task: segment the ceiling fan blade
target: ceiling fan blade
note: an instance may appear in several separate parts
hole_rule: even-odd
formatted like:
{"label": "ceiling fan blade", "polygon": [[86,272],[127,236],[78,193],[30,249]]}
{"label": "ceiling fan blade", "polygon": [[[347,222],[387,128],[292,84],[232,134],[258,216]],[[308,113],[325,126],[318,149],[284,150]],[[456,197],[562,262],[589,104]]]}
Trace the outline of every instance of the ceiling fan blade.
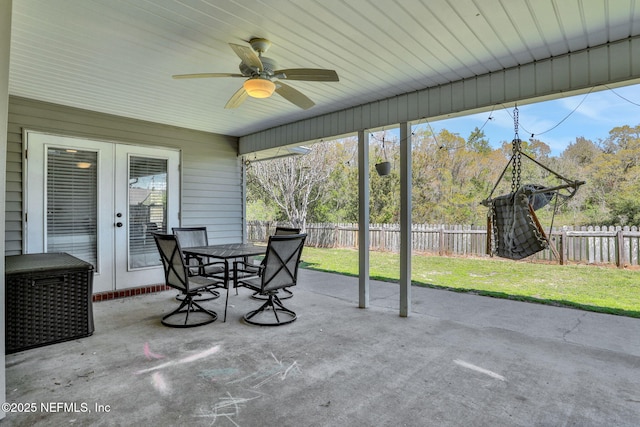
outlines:
{"label": "ceiling fan blade", "polygon": [[275,91],[284,98],[290,102],[303,109],[308,109],[314,106],[316,104],[305,95],[300,92],[292,87],[281,82],[276,82],[276,87]]}
{"label": "ceiling fan blade", "polygon": [[239,90],[235,92],[233,96],[229,99],[224,108],[227,109],[231,109],[239,107],[246,99],[248,95],[247,91],[245,90],[243,86],[241,86]]}
{"label": "ceiling fan blade", "polygon": [[230,43],[229,42],[229,46],[233,49],[237,56],[241,59],[243,63],[250,67],[261,71],[263,70],[263,66],[262,62],[259,57],[254,51],[251,47]]}
{"label": "ceiling fan blade", "polygon": [[[340,81],[335,70],[318,69],[300,68],[298,69],[286,69],[274,71],[274,74],[280,78],[283,78],[289,80],[335,82]],[[283,74],[285,77],[279,77],[279,74]]]}
{"label": "ceiling fan blade", "polygon": [[246,77],[241,74],[235,73],[198,73],[194,74],[189,74],[173,75],[172,78],[177,79],[203,78],[226,77]]}

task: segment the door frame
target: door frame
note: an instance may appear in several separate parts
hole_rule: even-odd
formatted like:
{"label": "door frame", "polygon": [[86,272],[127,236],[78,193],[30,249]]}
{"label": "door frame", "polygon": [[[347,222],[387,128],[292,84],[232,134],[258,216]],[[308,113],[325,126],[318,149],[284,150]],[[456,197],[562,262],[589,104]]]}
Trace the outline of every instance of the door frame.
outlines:
{"label": "door frame", "polygon": [[[97,245],[105,245],[105,241],[110,241],[103,250],[106,253],[99,253],[97,261],[100,265],[94,281],[94,293],[113,291],[146,285],[164,283],[164,278],[161,265],[158,269],[158,274],[148,275],[156,267],[147,267],[133,270],[147,272],[141,277],[151,279],[151,283],[141,282],[139,278],[121,283],[117,279],[122,280],[121,268],[116,257],[117,228],[114,223],[116,204],[116,177],[107,173],[106,166],[112,171],[116,170],[116,154],[119,147],[127,146],[139,151],[151,153],[155,150],[159,152],[175,152],[177,156],[177,165],[175,189],[166,195],[171,198],[171,204],[176,210],[171,214],[168,205],[167,232],[180,224],[180,214],[182,206],[182,166],[182,152],[178,148],[129,143],[84,136],[63,135],[52,132],[29,129],[23,129],[23,221],[22,253],[46,252],[45,235],[46,225],[33,215],[29,215],[29,210],[34,208],[29,205],[33,191],[29,192],[30,177],[41,183],[42,188],[46,188],[45,162],[35,166],[28,161],[29,154],[29,137],[34,135],[55,138],[57,142],[51,143],[39,141],[35,144],[42,144],[43,149],[49,145],[73,148],[85,148],[98,151],[110,147],[106,157],[99,152],[98,183],[97,238]],[[129,168],[129,153],[124,166],[128,178]],[[156,157],[165,158],[162,155],[138,154],[143,157]],[[37,235],[38,242],[34,245],[32,240],[30,245],[29,239],[33,239],[33,232]],[[125,258],[124,268],[129,271],[128,263]],[[128,184],[125,190],[119,190],[128,194]],[[46,212],[41,219],[46,222]],[[127,213],[129,208],[127,204],[124,208]],[[128,254],[128,250],[120,251]],[[41,197],[42,203],[47,203]]]}
{"label": "door frame", "polygon": [[[130,268],[130,230],[129,221],[130,217],[129,190],[130,158],[135,157],[162,159],[167,159],[167,215],[166,222],[167,226],[166,233],[170,233],[172,227],[179,227],[180,221],[181,167],[180,168],[181,155],[179,150],[155,147],[126,144],[115,144],[114,149],[114,161],[118,172],[118,165],[125,166],[126,173],[117,173],[114,177],[114,209],[112,213],[113,223],[117,222],[116,210],[121,208],[126,227],[113,227],[115,248],[114,254],[115,272],[114,282],[116,290],[125,289],[117,285],[132,282],[142,285],[146,285],[164,283],[164,271],[160,262],[157,266]],[[116,248],[127,248],[122,250]]]}

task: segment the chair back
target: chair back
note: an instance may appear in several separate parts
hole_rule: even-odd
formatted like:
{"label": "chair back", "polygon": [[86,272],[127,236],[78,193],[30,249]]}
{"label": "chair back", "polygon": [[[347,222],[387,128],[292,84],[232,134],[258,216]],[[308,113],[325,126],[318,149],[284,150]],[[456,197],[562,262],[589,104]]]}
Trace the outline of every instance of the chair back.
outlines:
{"label": "chair back", "polygon": [[261,278],[261,291],[265,292],[296,285],[299,262],[307,234],[296,234],[294,235],[275,235],[270,237],[265,257],[263,261],[263,270]]}
{"label": "chair back", "polygon": [[184,248],[200,246],[207,246],[208,244],[207,230],[206,227],[173,227],[172,230],[174,235],[177,236],[181,247]]}
{"label": "chair back", "polygon": [[179,241],[175,235],[167,234],[154,234],[154,238],[163,263],[166,285],[183,290],[188,291],[189,287],[189,282],[188,275]]}
{"label": "chair back", "polygon": [[283,227],[277,226],[274,235],[283,235],[300,234],[300,230],[299,228],[295,228]]}

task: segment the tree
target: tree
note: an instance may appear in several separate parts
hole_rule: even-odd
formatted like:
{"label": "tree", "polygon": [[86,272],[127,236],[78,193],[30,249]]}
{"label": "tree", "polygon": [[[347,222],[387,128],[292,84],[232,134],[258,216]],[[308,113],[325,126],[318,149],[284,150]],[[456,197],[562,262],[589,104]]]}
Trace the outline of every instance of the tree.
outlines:
{"label": "tree", "polygon": [[484,132],[476,126],[467,139],[466,145],[468,150],[476,152],[482,154],[489,154],[492,150]]}
{"label": "tree", "polygon": [[322,142],[313,145],[309,153],[301,156],[291,156],[282,158],[251,163],[247,174],[250,191],[261,193],[278,206],[286,220],[293,226],[306,230],[308,210],[311,204],[320,198],[327,183],[334,160],[327,154],[330,143]]}
{"label": "tree", "polygon": [[573,164],[579,168],[583,168],[591,164],[595,157],[603,151],[593,142],[583,137],[577,137],[574,142],[569,144],[567,148],[562,152],[561,157],[566,160],[568,164]]}
{"label": "tree", "polygon": [[561,172],[563,176],[573,179],[585,181],[587,183],[581,187],[572,198],[565,203],[561,205],[560,213],[557,218],[563,218],[565,222],[573,225],[583,223],[601,223],[601,211],[597,202],[594,203],[594,183],[589,171],[592,169],[592,163],[596,157],[600,155],[603,151],[593,142],[583,137],[576,137],[574,142],[570,143],[559,156],[549,159],[552,161],[550,165],[553,169]]}
{"label": "tree", "polygon": [[327,183],[318,199],[311,203],[308,213],[308,222],[328,222],[332,223],[351,222],[357,222],[358,216],[358,194],[357,190],[358,174],[357,160],[358,144],[357,138],[349,137],[330,144],[327,148],[327,154],[335,161],[326,163],[331,165]]}
{"label": "tree", "polygon": [[633,127],[627,126],[615,127],[609,132],[609,136],[602,144],[603,152],[594,159],[591,172],[596,190],[601,202],[609,212],[609,224],[614,225],[640,225],[640,201],[637,196],[640,189],[640,125]]}
{"label": "tree", "polygon": [[[430,127],[417,127],[412,134],[412,218],[415,223],[449,223],[484,224],[487,209],[479,203],[491,194],[495,197],[510,192],[514,177],[511,166],[505,170],[512,153],[512,142],[504,142],[498,150],[489,147],[481,130],[475,129],[466,140],[444,129],[434,136]],[[545,227],[555,215],[554,225],[640,225],[640,141],[640,125],[614,127],[606,140],[596,143],[579,136],[558,156],[552,156],[549,145],[540,139],[522,140],[521,150],[550,169],[567,178],[586,181],[574,197],[557,205],[558,212],[554,215],[555,202],[536,212]],[[306,156],[253,163],[248,172],[248,215],[252,218],[285,220],[300,227],[307,222],[358,222],[358,141],[354,137],[314,145],[312,153]],[[396,133],[380,131],[372,134],[370,142],[370,219],[376,223],[396,223],[399,217],[399,149]],[[539,184],[552,187],[562,183],[554,174],[522,156],[520,184]],[[381,177],[375,172],[374,164],[386,159],[392,163],[391,174]],[[505,174],[495,186],[504,169]]]}
{"label": "tree", "polygon": [[[399,221],[400,199],[400,179],[398,167],[396,167],[399,163],[399,147],[397,139],[394,135],[391,139],[384,130],[370,134],[369,171],[370,198],[369,202],[370,206],[370,221],[373,223],[394,223]],[[392,166],[390,174],[380,177],[375,169],[375,164],[385,161],[389,161]]]}

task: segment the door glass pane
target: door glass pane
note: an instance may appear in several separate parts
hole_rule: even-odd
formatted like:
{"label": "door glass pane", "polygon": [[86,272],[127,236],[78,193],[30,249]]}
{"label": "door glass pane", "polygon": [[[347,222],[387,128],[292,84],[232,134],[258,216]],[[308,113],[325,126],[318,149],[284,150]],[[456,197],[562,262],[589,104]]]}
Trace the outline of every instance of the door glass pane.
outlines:
{"label": "door glass pane", "polygon": [[97,196],[97,153],[93,152],[50,147],[47,151],[47,213],[46,217],[47,231],[47,252],[66,252],[94,265],[97,270]]}
{"label": "door glass pane", "polygon": [[139,268],[159,265],[160,261],[152,233],[158,232],[167,233],[167,210],[166,206],[167,196],[167,160],[131,156],[129,162],[129,268]]}

